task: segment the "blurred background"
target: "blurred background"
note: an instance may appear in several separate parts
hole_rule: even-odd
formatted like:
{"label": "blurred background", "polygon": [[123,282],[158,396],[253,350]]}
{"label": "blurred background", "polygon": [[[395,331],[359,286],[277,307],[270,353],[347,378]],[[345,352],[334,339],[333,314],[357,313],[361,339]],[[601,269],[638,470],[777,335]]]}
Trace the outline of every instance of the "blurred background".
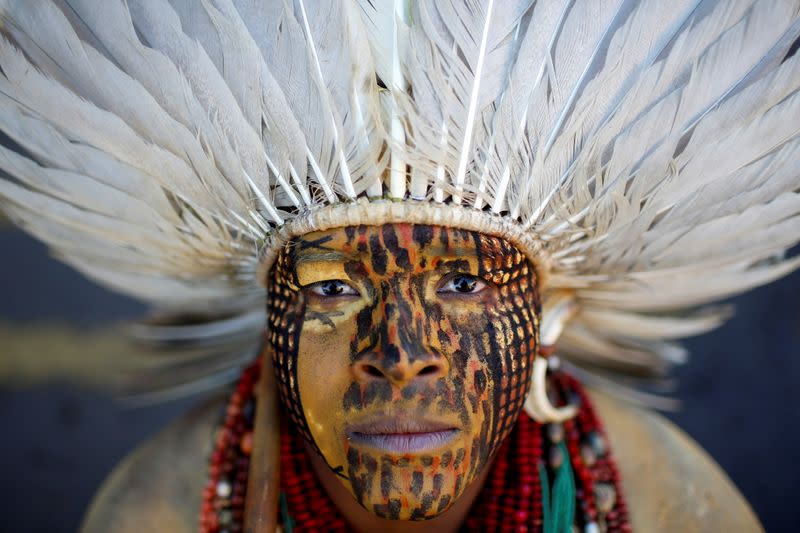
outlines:
{"label": "blurred background", "polygon": [[[103,290],[49,257],[45,248],[0,219],[0,426],[2,430],[0,465],[4,481],[0,486],[0,532],[75,532],[94,492],[117,462],[138,445],[201,400],[197,398],[138,408],[124,405],[102,391],[103,370],[110,361],[134,350],[125,340],[119,325],[146,312],[138,303]],[[722,329],[685,342],[692,354],[690,362],[674,371],[682,410],[666,415],[695,439],[714,457],[748,499],[769,532],[798,530],[800,508],[792,499],[800,490],[800,410],[797,391],[800,386],[800,272],[785,279],[732,300],[738,312]]]}

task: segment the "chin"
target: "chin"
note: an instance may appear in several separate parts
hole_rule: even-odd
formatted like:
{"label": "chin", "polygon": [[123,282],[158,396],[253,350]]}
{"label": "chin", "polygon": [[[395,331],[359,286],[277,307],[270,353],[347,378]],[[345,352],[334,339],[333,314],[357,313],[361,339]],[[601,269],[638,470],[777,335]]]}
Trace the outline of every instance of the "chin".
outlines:
{"label": "chin", "polygon": [[462,494],[474,477],[471,467],[476,465],[470,460],[469,447],[455,446],[435,453],[396,455],[351,447],[348,453],[350,488],[357,501],[370,512],[382,518],[394,520],[420,521],[433,519],[445,513]]}
{"label": "chin", "polygon": [[392,494],[385,500],[368,501],[362,502],[362,506],[371,513],[383,519],[407,521],[426,521],[439,517],[450,509],[460,494],[443,494],[444,499],[435,504],[432,498],[420,498],[398,492],[396,494]]}

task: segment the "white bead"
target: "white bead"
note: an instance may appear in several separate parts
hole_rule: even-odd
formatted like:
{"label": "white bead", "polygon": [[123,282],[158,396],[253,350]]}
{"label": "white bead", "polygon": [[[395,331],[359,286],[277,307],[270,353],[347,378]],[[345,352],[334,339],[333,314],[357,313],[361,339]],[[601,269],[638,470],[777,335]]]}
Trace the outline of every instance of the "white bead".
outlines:
{"label": "white bead", "polygon": [[599,529],[598,525],[594,522],[589,522],[591,523],[586,524],[585,528],[584,533],[599,533]]}
{"label": "white bead", "polygon": [[222,480],[217,483],[216,488],[216,493],[218,497],[224,498],[228,498],[231,494],[232,488],[229,482]]}
{"label": "white bead", "polygon": [[550,371],[557,371],[560,367],[560,361],[559,357],[555,355],[552,355],[548,357],[548,367]]}

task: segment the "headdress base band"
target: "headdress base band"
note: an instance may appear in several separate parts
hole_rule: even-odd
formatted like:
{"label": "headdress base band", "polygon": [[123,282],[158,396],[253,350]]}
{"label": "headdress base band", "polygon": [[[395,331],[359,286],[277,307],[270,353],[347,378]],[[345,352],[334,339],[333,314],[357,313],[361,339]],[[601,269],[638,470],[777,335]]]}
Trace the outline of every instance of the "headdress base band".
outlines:
{"label": "headdress base band", "polygon": [[263,285],[279,250],[292,239],[308,233],[349,226],[368,225],[373,226],[396,223],[421,224],[454,228],[478,232],[505,239],[525,253],[535,268],[540,284],[544,285],[550,262],[542,242],[533,231],[523,229],[520,224],[499,215],[462,206],[407,199],[401,201],[362,198],[352,202],[322,207],[297,216],[267,236],[259,256],[257,275],[259,281]]}

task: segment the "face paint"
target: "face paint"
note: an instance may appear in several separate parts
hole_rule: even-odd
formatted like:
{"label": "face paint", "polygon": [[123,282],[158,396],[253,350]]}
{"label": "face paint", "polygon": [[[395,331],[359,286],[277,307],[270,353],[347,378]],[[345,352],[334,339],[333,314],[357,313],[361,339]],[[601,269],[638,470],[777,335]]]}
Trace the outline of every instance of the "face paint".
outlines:
{"label": "face paint", "polygon": [[269,280],[269,329],[280,396],[293,424],[323,458],[361,505],[382,518],[409,520],[431,519],[447,510],[487,465],[516,420],[529,387],[532,362],[537,350],[540,305],[534,270],[520,251],[501,238],[450,228],[404,224],[350,227],[308,234],[292,242],[279,255]]}

